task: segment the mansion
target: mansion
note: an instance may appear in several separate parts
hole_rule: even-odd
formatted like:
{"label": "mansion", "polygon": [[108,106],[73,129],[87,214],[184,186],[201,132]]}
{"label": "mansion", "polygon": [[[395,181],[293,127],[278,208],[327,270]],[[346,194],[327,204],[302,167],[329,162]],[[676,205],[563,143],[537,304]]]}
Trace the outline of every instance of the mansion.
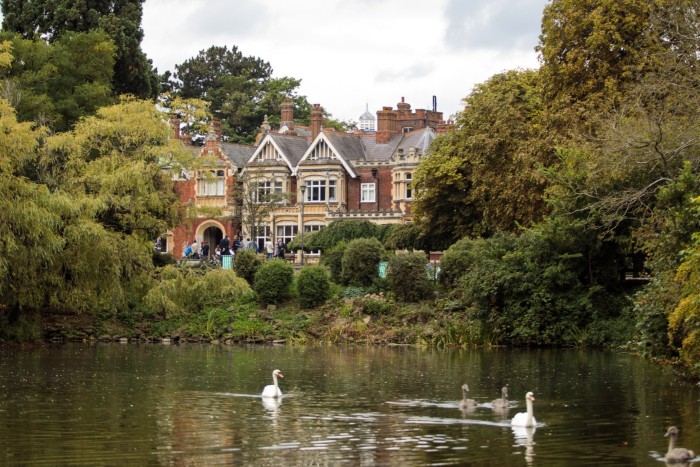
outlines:
{"label": "mansion", "polygon": [[[260,249],[266,240],[289,242],[303,229],[304,233],[319,230],[333,221],[344,219],[366,220],[380,224],[398,224],[412,222],[413,178],[415,170],[437,134],[448,131],[449,124],[443,121],[442,113],[435,110],[412,109],[402,98],[396,109],[386,106],[377,112],[376,131],[360,129],[352,134],[322,128],[323,110],[318,103],[313,105],[310,126],[295,126],[292,102],[282,103],[280,128],[272,129],[265,118],[254,146],[221,142],[219,123],[215,122],[202,147],[193,148],[193,157],[202,159],[195,169],[175,180],[181,202],[195,213],[160,239],[161,250],[182,256],[185,245],[195,239],[208,242],[212,252],[225,234],[230,238],[254,239]],[[171,122],[175,137],[181,139],[179,120],[174,116]],[[364,123],[371,114],[365,113],[362,117]]]}

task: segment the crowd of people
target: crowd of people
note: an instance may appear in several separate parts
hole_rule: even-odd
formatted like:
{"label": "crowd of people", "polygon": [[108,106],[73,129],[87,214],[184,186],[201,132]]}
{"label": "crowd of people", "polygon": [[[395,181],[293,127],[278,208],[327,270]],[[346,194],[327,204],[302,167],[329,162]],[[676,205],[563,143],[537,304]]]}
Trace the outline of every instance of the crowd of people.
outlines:
{"label": "crowd of people", "polygon": [[183,246],[183,255],[184,259],[200,260],[212,260],[216,261],[218,265],[222,265],[222,258],[225,256],[231,256],[233,260],[238,252],[245,249],[253,251],[256,253],[264,252],[268,260],[276,258],[285,258],[286,248],[284,242],[280,239],[276,245],[268,238],[265,242],[261,251],[254,241],[249,238],[243,241],[242,237],[235,237],[232,243],[228,235],[225,234],[210,256],[210,246],[206,240],[198,242],[196,238],[190,243],[186,242]]}

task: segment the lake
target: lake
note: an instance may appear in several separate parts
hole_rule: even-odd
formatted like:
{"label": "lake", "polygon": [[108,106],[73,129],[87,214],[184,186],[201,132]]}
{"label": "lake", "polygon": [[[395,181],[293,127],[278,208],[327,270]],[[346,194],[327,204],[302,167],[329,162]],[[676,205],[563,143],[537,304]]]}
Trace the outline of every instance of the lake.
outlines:
{"label": "lake", "polygon": [[[679,427],[679,445],[700,451],[700,419],[698,386],[633,354],[588,350],[554,349],[525,350],[511,349],[442,350],[395,347],[318,347],[127,344],[64,344],[41,349],[0,351],[0,464],[9,465],[524,465],[556,466],[645,465],[659,466],[668,444],[663,435],[670,424]],[[514,429],[510,425],[510,417],[525,410],[525,392],[535,393],[534,414],[538,424],[534,429]],[[279,403],[259,397],[276,367],[284,373],[279,385],[284,395]],[[493,410],[490,403],[507,383],[512,407],[504,414]],[[468,411],[460,411],[461,385],[467,382],[478,407]]]}

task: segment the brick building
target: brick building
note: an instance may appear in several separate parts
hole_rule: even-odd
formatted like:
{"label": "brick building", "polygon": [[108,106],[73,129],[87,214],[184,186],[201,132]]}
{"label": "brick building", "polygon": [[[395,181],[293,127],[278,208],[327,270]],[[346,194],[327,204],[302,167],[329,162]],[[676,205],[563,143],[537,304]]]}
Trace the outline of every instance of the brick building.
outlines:
{"label": "brick building", "polygon": [[[161,239],[165,251],[181,256],[186,242],[206,240],[210,245],[217,245],[223,236],[253,238],[260,247],[267,240],[288,242],[298,234],[302,225],[304,232],[319,230],[333,221],[341,219],[366,220],[380,224],[410,223],[413,218],[411,207],[414,193],[412,183],[415,170],[437,134],[447,131],[449,124],[443,121],[442,113],[435,110],[413,109],[402,97],[396,108],[384,107],[377,113],[376,132],[345,133],[322,128],[323,109],[317,103],[312,107],[310,127],[295,125],[291,101],[282,104],[280,129],[273,130],[265,118],[255,144],[250,146],[221,142],[219,126],[216,122],[203,147],[193,148],[196,169],[178,179],[177,184],[183,205],[192,213],[182,225],[176,227]],[[178,120],[172,119],[175,136],[180,137]],[[253,216],[260,207],[260,216]],[[255,236],[251,231],[255,225]]]}

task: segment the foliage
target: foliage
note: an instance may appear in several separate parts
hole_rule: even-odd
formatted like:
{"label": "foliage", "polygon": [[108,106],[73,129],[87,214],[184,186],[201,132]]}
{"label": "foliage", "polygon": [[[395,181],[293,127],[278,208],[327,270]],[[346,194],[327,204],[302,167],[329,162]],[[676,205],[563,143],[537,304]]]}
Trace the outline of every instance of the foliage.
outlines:
{"label": "foliage", "polygon": [[342,260],[347,246],[347,242],[341,241],[334,246],[324,251],[321,257],[321,263],[326,266],[327,266],[330,273],[331,280],[339,285],[342,281]]}
{"label": "foliage", "polygon": [[289,298],[291,290],[290,289],[294,273],[293,266],[286,261],[279,259],[264,262],[255,274],[254,285],[254,289],[257,295],[259,301],[265,304],[278,304]]}
{"label": "foliage", "polygon": [[54,131],[65,131],[72,127],[80,118],[94,114],[99,107],[113,103],[111,81],[113,72],[115,48],[106,34],[94,31],[83,33],[67,33],[52,44],[24,39],[10,33],[2,33],[1,39],[11,41],[13,58],[11,66],[3,71],[4,82],[2,86],[2,96],[16,108],[18,121],[31,121],[50,126]]}
{"label": "foliage", "polygon": [[297,294],[300,305],[305,308],[312,308],[323,304],[330,296],[330,285],[328,273],[322,265],[303,267],[297,279]]}
{"label": "foliage", "polygon": [[172,84],[180,97],[204,99],[211,104],[211,111],[222,121],[222,132],[229,140],[244,143],[253,143],[265,116],[276,116],[280,114],[280,105],[286,99],[292,99],[295,109],[295,117],[301,119],[308,118],[311,107],[305,97],[296,95],[295,90],[300,86],[300,81],[289,77],[272,78],[272,68],[269,63],[252,56],[244,56],[235,45],[229,50],[227,46],[213,46],[206,50],[201,50],[197,56],[175,66],[177,81]]}
{"label": "foliage", "polygon": [[348,243],[342,258],[342,283],[349,285],[370,286],[378,274],[378,264],[382,257],[383,249],[382,244],[375,238],[357,238]]}
{"label": "foliage", "polygon": [[420,226],[414,222],[409,224],[403,224],[395,225],[388,231],[384,243],[386,249],[393,250],[419,250],[428,251],[432,249],[432,243],[429,238],[424,235]]}
{"label": "foliage", "polygon": [[427,262],[427,258],[425,254],[416,252],[395,255],[390,258],[388,266],[387,277],[390,288],[397,300],[404,302],[416,302],[429,297],[432,293],[432,287],[426,271]]}
{"label": "foliage", "polygon": [[578,330],[585,330],[599,321],[617,318],[628,303],[618,289],[618,265],[610,259],[608,245],[599,242],[576,222],[566,221],[562,218],[550,220],[526,231],[519,237],[506,234],[496,235],[491,239],[466,241],[463,250],[466,254],[466,271],[456,282],[453,297],[458,299],[470,318],[481,321],[485,335],[494,343],[518,345],[541,344],[560,344],[577,345],[582,342]]}
{"label": "foliage", "polygon": [[[393,226],[383,225],[378,225],[369,221],[343,220],[338,220],[331,223],[322,230],[313,232],[309,235],[305,235],[305,248],[312,250],[319,249],[325,251],[344,241],[348,242],[354,239],[361,238],[376,238],[383,242],[387,236],[392,230]],[[289,247],[298,248],[297,239]]]}
{"label": "foliage", "polygon": [[181,268],[171,265],[156,271],[154,283],[143,299],[143,307],[146,312],[161,319],[165,319],[199,313],[206,307],[215,306],[227,306],[251,293],[250,286],[232,271],[221,269],[204,271],[192,268]]}
{"label": "foliage", "polygon": [[233,265],[233,269],[239,277],[244,279],[252,286],[254,283],[255,275],[260,267],[263,263],[262,261],[253,250],[245,249],[237,251]]}
{"label": "foliage", "polygon": [[497,230],[516,231],[522,226],[528,226],[541,219],[546,210],[542,195],[546,186],[546,180],[537,168],[555,163],[552,141],[544,126],[545,109],[542,100],[541,80],[538,71],[508,71],[494,76],[484,83],[476,86],[474,90],[465,100],[465,109],[457,115],[456,129],[436,139],[430,149],[430,156],[421,161],[414,181],[417,191],[415,213],[425,236],[435,247],[444,248],[465,235],[491,235]]}
{"label": "foliage", "polygon": [[624,84],[636,79],[643,74],[645,55],[657,45],[650,27],[650,16],[660,2],[644,0],[554,0],[544,8],[542,31],[538,48],[542,58],[547,94],[561,101],[563,106],[572,101],[582,101],[606,93],[618,93]]}
{"label": "foliage", "polygon": [[[131,94],[140,98],[156,98],[158,91],[157,75],[141,48],[143,33],[141,26],[143,0],[125,0],[118,2],[76,2],[72,0],[41,0],[28,2],[24,0],[2,0],[3,30],[17,33],[23,38],[33,40],[46,40],[51,43],[59,41],[71,32],[80,32],[101,31],[107,34],[116,47],[116,59],[114,63],[113,88],[117,94]],[[85,54],[76,65],[92,58],[90,54]]]}

